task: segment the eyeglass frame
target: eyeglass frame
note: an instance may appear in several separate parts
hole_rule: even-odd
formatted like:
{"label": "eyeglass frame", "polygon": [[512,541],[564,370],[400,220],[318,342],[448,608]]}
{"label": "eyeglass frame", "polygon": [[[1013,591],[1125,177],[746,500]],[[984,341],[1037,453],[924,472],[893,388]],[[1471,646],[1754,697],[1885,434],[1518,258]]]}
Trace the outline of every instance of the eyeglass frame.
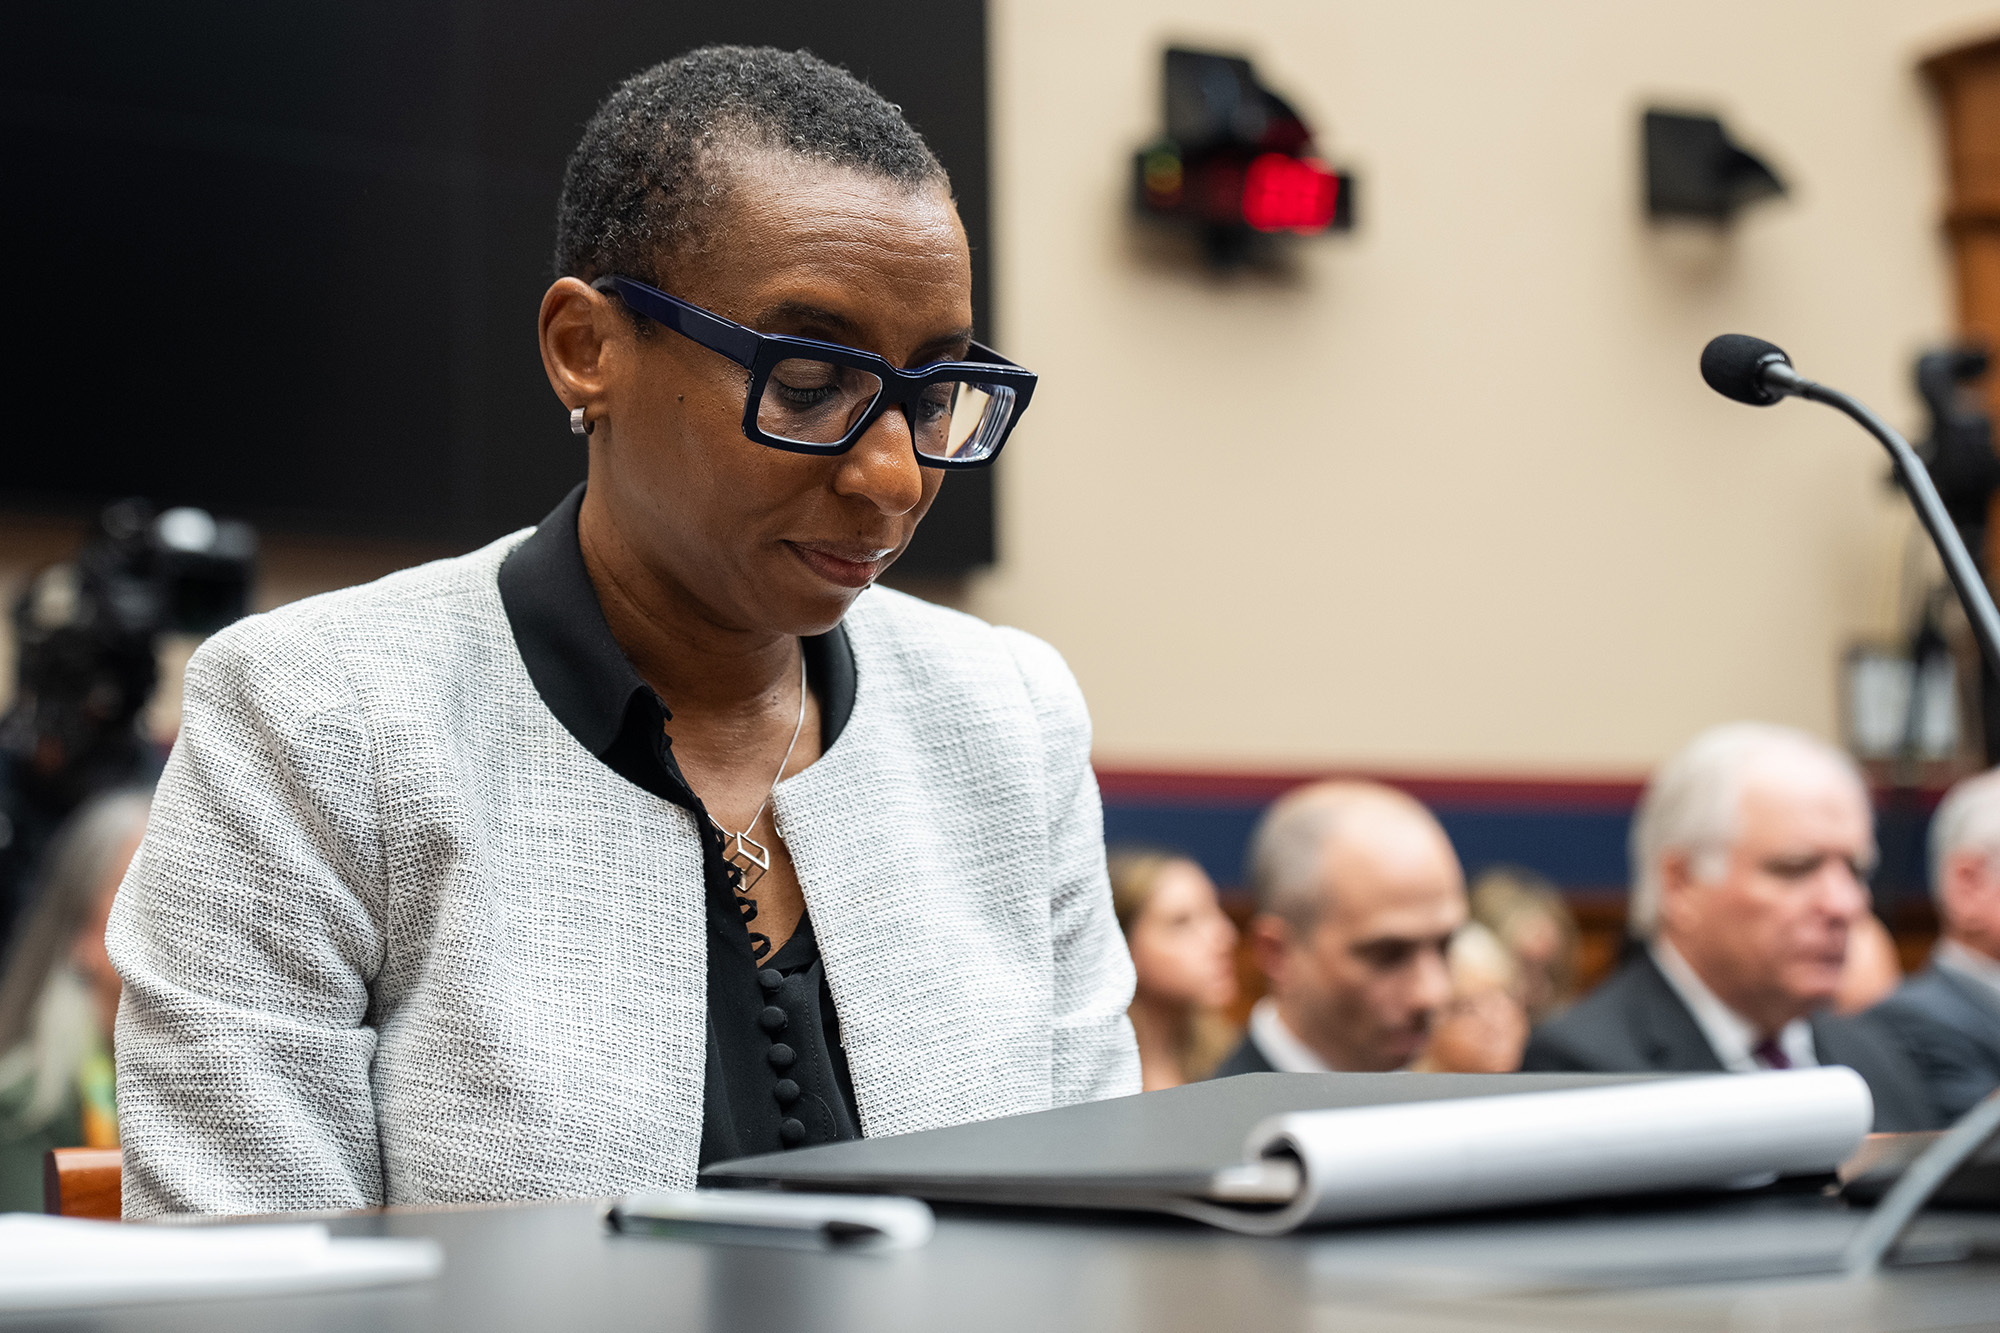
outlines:
{"label": "eyeglass frame", "polygon": [[[991,453],[976,459],[938,458],[916,449],[912,422],[912,449],[919,465],[944,469],[971,469],[994,463],[1029,404],[1038,376],[982,344],[973,340],[969,350],[981,359],[934,362],[911,371],[896,366],[878,355],[840,344],[790,335],[765,334],[625,275],[607,275],[590,283],[594,290],[611,291],[631,310],[715,352],[750,372],[741,429],[750,441],[789,452],[817,456],[835,456],[847,453],[866,431],[890,409],[905,406],[916,401],[923,388],[942,381],[967,381],[1011,389],[1016,397]],[[872,402],[840,440],[825,444],[797,441],[765,432],[757,422],[758,408],[769,377],[778,364],[792,358],[820,360],[874,374],[881,385]]]}

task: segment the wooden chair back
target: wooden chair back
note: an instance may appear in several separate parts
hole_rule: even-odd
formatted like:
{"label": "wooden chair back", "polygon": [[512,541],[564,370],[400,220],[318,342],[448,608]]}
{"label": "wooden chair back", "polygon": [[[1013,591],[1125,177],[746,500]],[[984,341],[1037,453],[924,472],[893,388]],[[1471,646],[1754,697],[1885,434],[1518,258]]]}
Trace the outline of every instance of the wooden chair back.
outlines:
{"label": "wooden chair back", "polygon": [[44,1158],[44,1209],[47,1214],[118,1221],[122,1215],[122,1151],[117,1148],[79,1148],[49,1149]]}

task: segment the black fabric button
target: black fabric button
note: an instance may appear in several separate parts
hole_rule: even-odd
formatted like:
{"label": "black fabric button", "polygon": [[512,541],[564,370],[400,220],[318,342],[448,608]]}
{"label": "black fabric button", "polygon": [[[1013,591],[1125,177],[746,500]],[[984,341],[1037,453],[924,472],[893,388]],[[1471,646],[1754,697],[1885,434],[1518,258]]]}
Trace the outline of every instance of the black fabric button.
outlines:
{"label": "black fabric button", "polygon": [[806,1139],[806,1128],[800,1120],[788,1117],[780,1124],[780,1135],[782,1143],[787,1147],[796,1146]]}
{"label": "black fabric button", "polygon": [[773,1004],[764,1008],[759,1015],[758,1020],[759,1026],[767,1033],[775,1036],[786,1030],[789,1020],[785,1010]]}
{"label": "black fabric button", "polygon": [[782,975],[775,970],[765,969],[758,972],[758,983],[766,993],[774,992],[781,988],[783,981]]}
{"label": "black fabric button", "polygon": [[801,1090],[797,1082],[789,1078],[778,1080],[773,1089],[776,1100],[782,1105],[788,1106],[799,1098],[801,1094]]}
{"label": "black fabric button", "polygon": [[789,1045],[781,1042],[773,1044],[767,1054],[768,1061],[775,1069],[782,1070],[789,1068],[794,1062],[796,1054]]}

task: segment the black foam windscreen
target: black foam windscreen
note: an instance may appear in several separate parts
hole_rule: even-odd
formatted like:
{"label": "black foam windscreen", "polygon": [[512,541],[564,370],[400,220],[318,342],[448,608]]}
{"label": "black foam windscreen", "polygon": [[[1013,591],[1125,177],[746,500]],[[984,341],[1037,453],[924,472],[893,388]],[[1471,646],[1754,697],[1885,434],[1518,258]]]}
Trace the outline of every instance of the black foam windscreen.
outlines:
{"label": "black foam windscreen", "polygon": [[1703,350],[1700,361],[1701,375],[1711,388],[1728,398],[1751,405],[1773,405],[1784,395],[1767,388],[1762,377],[1763,368],[1774,362],[1790,365],[1789,359],[1782,350],[1767,341],[1743,334],[1725,334],[1712,339]]}

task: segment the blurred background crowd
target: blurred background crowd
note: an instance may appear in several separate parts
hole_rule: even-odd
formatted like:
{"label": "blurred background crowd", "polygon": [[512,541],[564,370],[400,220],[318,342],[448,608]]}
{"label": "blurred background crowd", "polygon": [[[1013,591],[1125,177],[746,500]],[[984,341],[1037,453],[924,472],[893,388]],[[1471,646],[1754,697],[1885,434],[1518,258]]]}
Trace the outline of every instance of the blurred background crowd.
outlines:
{"label": "blurred background crowd", "polygon": [[[639,67],[710,40],[804,46],[852,68],[905,108],[948,167],[973,246],[981,338],[1042,375],[1034,412],[991,473],[955,473],[892,584],[1045,637],[1066,655],[1091,703],[1115,905],[1139,973],[1132,1013],[1149,1089],[1250,1069],[1742,1069],[1850,1062],[1869,1079],[1884,1128],[1940,1125],[2000,1081],[2000,784],[2000,692],[1876,451],[1831,414],[1724,403],[1694,373],[1701,344],[1730,329],[1768,336],[1917,439],[1963,537],[1990,571],[2000,288],[2000,7],[1989,0],[1534,0],[1530,3],[1146,0],[724,5],[413,3],[306,10],[213,2],[192,14],[123,1],[32,12],[0,61],[0,153],[36,208],[6,210],[42,333],[8,367],[19,403],[46,402],[88,346],[112,369],[0,466],[0,1208],[36,1206],[43,1147],[117,1142],[104,919],[179,722],[179,674],[195,644],[232,618],[478,545],[537,518],[581,476],[582,458],[544,388],[533,337],[562,158],[598,97]],[[398,304],[426,313],[370,339]],[[384,370],[430,365],[418,386]]]}
{"label": "blurred background crowd", "polygon": [[1164,850],[1114,850],[1110,863],[1117,906],[1139,978],[1132,1013],[1149,1088],[1254,1071],[1714,1072],[1846,1063],[1870,1082],[1880,1130],[1926,1130],[1951,1122],[2000,1084],[2000,769],[1954,785],[1931,822],[1929,855],[1940,936],[1925,968],[1908,980],[1867,889],[1878,858],[1869,788],[1850,756],[1800,730],[1736,722],[1704,731],[1654,772],[1631,823],[1628,932],[1606,976],[1580,975],[1578,925],[1560,890],[1530,870],[1492,867],[1468,887],[1449,838],[1424,804],[1386,784],[1338,779],[1301,786],[1274,802],[1255,828],[1248,856],[1251,892],[1240,931],[1205,872],[1190,859]]}

